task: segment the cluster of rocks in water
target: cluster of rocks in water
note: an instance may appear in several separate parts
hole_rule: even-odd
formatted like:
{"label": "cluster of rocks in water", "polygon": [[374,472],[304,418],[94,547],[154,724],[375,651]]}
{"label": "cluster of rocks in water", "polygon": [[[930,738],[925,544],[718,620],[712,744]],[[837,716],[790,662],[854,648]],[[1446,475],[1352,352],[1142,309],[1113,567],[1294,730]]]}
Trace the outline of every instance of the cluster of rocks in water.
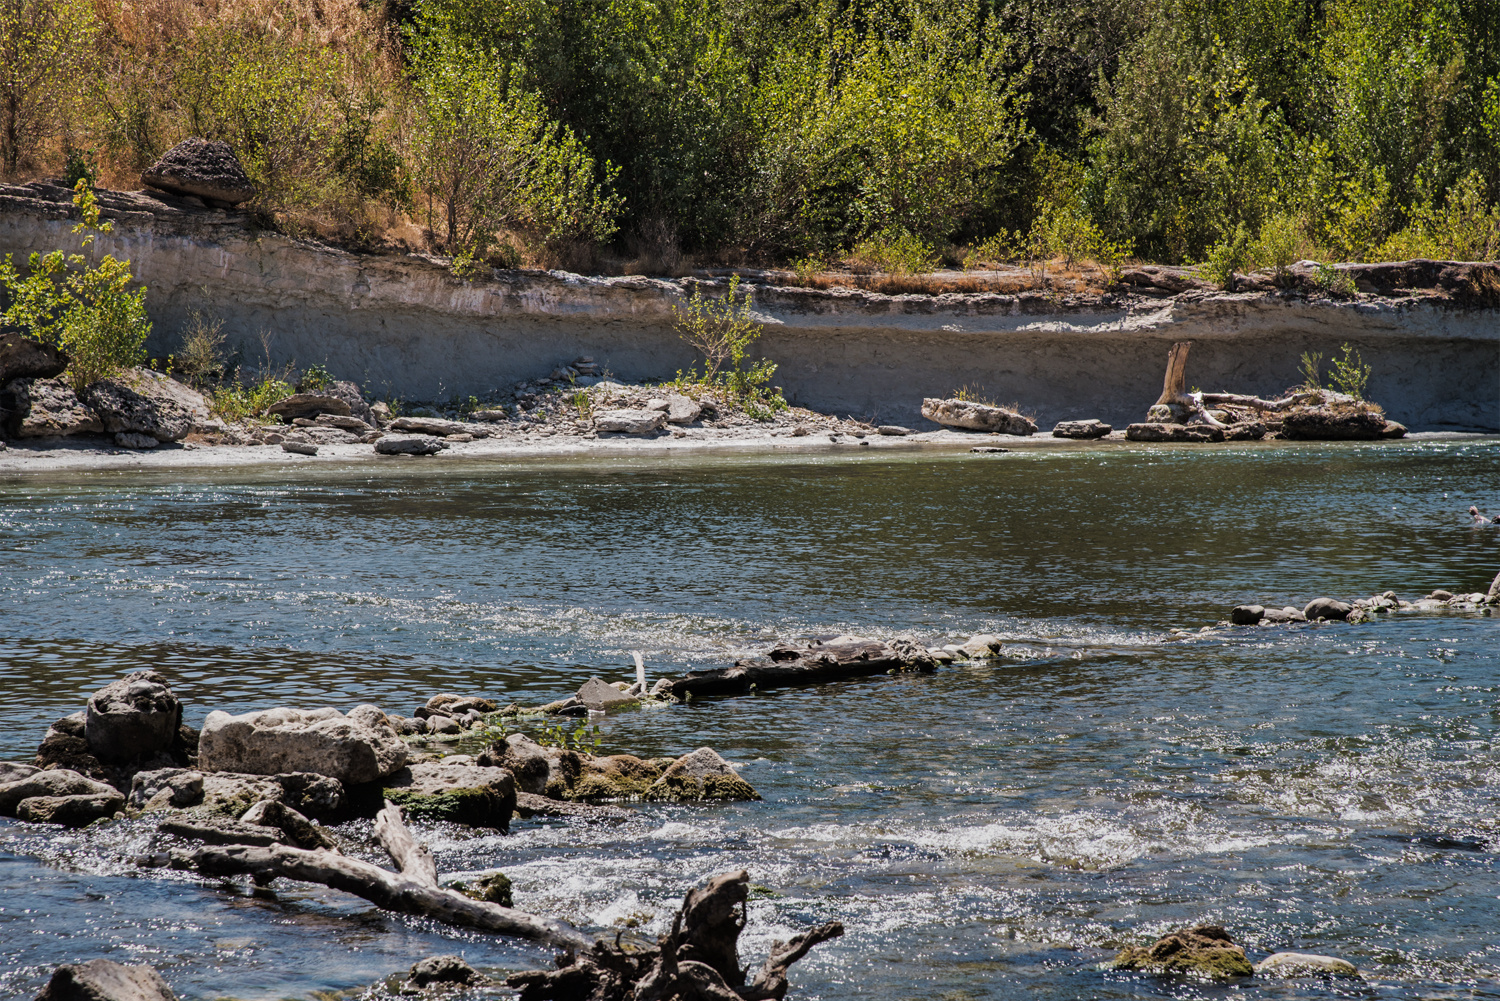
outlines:
{"label": "cluster of rocks in water", "polygon": [[1200,925],[1167,934],[1148,946],[1126,947],[1107,965],[1108,969],[1166,975],[1176,975],[1224,982],[1255,976],[1273,978],[1359,978],[1360,974],[1354,964],[1332,956],[1291,952],[1278,952],[1253,965],[1243,947],[1236,944],[1224,928],[1213,925]]}
{"label": "cluster of rocks in water", "polygon": [[1293,606],[1270,608],[1260,604],[1241,604],[1230,609],[1228,618],[1219,622],[1220,626],[1271,626],[1305,622],[1338,621],[1353,623],[1367,622],[1384,615],[1403,610],[1425,612],[1449,609],[1477,611],[1500,605],[1500,573],[1485,592],[1452,592],[1445,590],[1435,590],[1413,601],[1401,599],[1392,591],[1348,601],[1327,597],[1316,598],[1300,608]]}

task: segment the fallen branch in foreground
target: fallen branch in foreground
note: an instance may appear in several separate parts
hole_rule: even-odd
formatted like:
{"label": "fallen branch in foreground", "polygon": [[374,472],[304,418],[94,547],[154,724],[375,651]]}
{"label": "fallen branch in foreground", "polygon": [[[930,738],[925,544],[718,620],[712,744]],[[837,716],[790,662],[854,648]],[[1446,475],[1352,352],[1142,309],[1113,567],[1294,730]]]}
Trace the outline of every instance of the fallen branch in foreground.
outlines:
{"label": "fallen branch in foreground", "polygon": [[567,924],[467,896],[439,885],[435,863],[430,851],[418,842],[403,822],[400,809],[388,801],[376,819],[375,832],[379,841],[402,871],[395,872],[327,850],[306,850],[283,845],[257,846],[243,845],[209,846],[190,852],[173,852],[169,862],[172,867],[211,876],[249,875],[262,886],[279,877],[321,884],[359,896],[387,910],[428,917],[447,924],[468,927],[547,943],[571,952],[589,947],[591,940]]}
{"label": "fallen branch in foreground", "polygon": [[712,877],[704,887],[690,890],[675,917],[670,932],[660,938],[657,950],[630,951],[603,941],[558,970],[524,972],[508,978],[507,985],[520,988],[520,1001],[626,1001],[781,1001],[788,989],[787,970],[817,944],[844,934],[841,922],[827,922],[784,943],[777,941],[754,981],[746,984],[747,968],[739,966],[737,939],[745,924],[744,904],[748,896],[748,872],[741,870]]}
{"label": "fallen branch in foreground", "polygon": [[570,925],[471,897],[441,886],[432,852],[404,825],[400,808],[387,801],[375,820],[375,837],[400,869],[397,873],[328,849],[306,850],[282,844],[206,846],[191,852],[176,851],[155,864],[217,877],[249,875],[261,886],[279,877],[320,884],[354,894],[388,910],[427,917],[441,922],[544,942],[565,951],[557,970],[520,973],[507,980],[526,1001],[781,1001],[789,987],[786,971],[818,944],[844,934],[841,922],[827,922],[784,943],[777,941],[754,980],[746,984],[748,969],[740,966],[736,946],[745,922],[749,872],[741,870],[712,877],[704,887],[689,890],[668,934],[660,938],[657,949],[630,949],[605,941],[593,941]]}

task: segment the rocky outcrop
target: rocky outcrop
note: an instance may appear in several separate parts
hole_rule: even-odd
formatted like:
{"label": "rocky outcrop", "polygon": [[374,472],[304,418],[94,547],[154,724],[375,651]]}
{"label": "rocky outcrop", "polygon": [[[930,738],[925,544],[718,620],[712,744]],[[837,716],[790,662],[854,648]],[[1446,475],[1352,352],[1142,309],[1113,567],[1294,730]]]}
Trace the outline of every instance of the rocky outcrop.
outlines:
{"label": "rocky outcrop", "polygon": [[180,195],[194,196],[210,202],[232,206],[254,198],[255,188],[228,143],[191,136],[170,149],[154,164],[142,172],[141,179],[145,185]]}
{"label": "rocky outcrop", "polygon": [[55,823],[75,827],[84,826],[100,818],[112,816],[125,806],[125,798],[112,786],[67,769],[49,769],[38,771],[0,784],[0,814],[38,823]]}
{"label": "rocky outcrop", "polygon": [[129,966],[105,959],[95,959],[84,963],[61,966],[54,971],[48,983],[34,1001],[176,1001],[175,996],[165,981],[152,967],[144,965]]}
{"label": "rocky outcrop", "polygon": [[472,986],[484,983],[484,978],[458,955],[446,955],[423,959],[410,968],[407,984],[412,987],[422,989],[446,985]]}
{"label": "rocky outcrop", "polygon": [[442,820],[505,831],[514,812],[516,800],[516,782],[505,768],[435,762],[417,762],[403,768],[384,781],[383,797],[399,806],[408,817],[429,820]]}
{"label": "rocky outcrop", "polygon": [[167,751],[176,739],[182,719],[182,706],[160,675],[152,670],[134,672],[94,693],[88,701],[85,718],[85,738],[92,753],[107,764],[149,757]]}
{"label": "rocky outcrop", "polygon": [[758,793],[734,773],[733,768],[711,749],[704,748],[679,758],[642,759],[628,754],[595,756],[568,749],[541,746],[523,734],[511,734],[479,755],[479,764],[507,769],[514,777],[518,791],[564,801],[629,800],[633,799],[687,801],[722,799],[760,799]]}
{"label": "rocky outcrop", "polygon": [[204,774],[194,769],[160,769],[139,772],[133,776],[127,804],[132,811],[145,812],[188,808],[204,801]]}
{"label": "rocky outcrop", "polygon": [[1149,947],[1128,947],[1121,951],[1111,965],[1114,969],[1163,974],[1181,974],[1217,980],[1224,980],[1252,976],[1255,972],[1242,947],[1236,945],[1223,927],[1203,925],[1165,935]]}
{"label": "rocky outcrop", "polygon": [[1029,436],[1037,433],[1038,427],[1034,421],[1014,411],[1001,407],[959,399],[940,399],[928,398],[923,400],[921,408],[922,416],[939,424],[955,428],[1022,436]]}
{"label": "rocky outcrop", "polygon": [[10,436],[20,438],[58,437],[80,434],[100,434],[106,429],[98,414],[82,401],[69,383],[61,379],[35,379],[17,390],[24,390],[26,397],[26,411],[15,424]]}
{"label": "rocky outcrop", "polygon": [[81,398],[100,418],[106,431],[112,434],[137,434],[149,436],[160,442],[178,441],[187,435],[199,421],[208,419],[208,404],[201,394],[159,373],[136,369],[94,383],[82,389]]}
{"label": "rocky outcrop", "polygon": [[199,767],[206,772],[221,771],[266,775],[288,772],[311,772],[337,779],[346,784],[368,783],[391,776],[407,763],[407,748],[383,712],[373,706],[359,706],[346,717],[332,708],[304,712],[286,707],[234,716],[222,711],[211,712],[205,721],[199,745]]}
{"label": "rocky outcrop", "polygon": [[739,694],[755,689],[812,684],[902,670],[925,670],[932,666],[931,656],[911,639],[904,652],[885,642],[855,636],[841,636],[832,639],[801,644],[778,644],[763,657],[739,660],[732,667],[691,672],[670,682],[665,691],[677,698],[722,694]]}

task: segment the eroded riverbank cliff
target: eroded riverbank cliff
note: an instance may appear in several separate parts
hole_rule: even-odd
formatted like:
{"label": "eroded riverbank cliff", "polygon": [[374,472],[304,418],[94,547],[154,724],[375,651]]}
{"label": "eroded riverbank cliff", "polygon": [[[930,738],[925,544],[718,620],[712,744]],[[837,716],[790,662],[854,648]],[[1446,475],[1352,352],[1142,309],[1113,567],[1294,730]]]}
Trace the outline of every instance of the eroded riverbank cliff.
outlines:
{"label": "eroded riverbank cliff", "polygon": [[[1368,394],[1412,430],[1500,430],[1500,314],[1489,281],[1469,288],[1472,269],[1422,262],[1411,266],[1348,266],[1363,292],[1348,300],[1269,290],[1228,293],[1141,278],[1121,291],[1089,296],[971,292],[891,295],[845,288],[818,290],[777,285],[772,278],[754,288],[755,309],[767,325],[758,349],[778,363],[777,380],[792,402],[822,410],[922,424],[921,400],[965,385],[1035,413],[1040,423],[1093,416],[1119,425],[1140,419],[1160,390],[1166,350],[1174,340],[1195,340],[1189,383],[1206,388],[1271,395],[1298,381],[1299,356],[1307,350],[1332,355],[1346,342],[1373,367]],[[91,252],[129,258],[149,293],[154,355],[173,352],[192,313],[223,321],[229,345],[250,362],[324,364],[377,395],[430,401],[477,395],[544,373],[577,354],[594,356],[609,372],[628,380],[669,377],[695,360],[672,326],[672,309],[697,279],[597,278],[559,272],[501,271],[461,281],[438,259],[412,254],[361,254],[250,227],[242,214],[205,209],[192,198],[101,191],[100,202],[115,231],[99,237]],[[0,254],[74,246],[71,192],[58,186],[0,187]]]}

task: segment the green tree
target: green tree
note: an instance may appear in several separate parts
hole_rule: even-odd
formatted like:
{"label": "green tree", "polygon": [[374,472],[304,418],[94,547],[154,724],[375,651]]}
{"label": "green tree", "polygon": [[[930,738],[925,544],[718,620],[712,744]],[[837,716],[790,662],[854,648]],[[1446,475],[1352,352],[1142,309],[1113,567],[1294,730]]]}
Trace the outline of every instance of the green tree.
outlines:
{"label": "green tree", "polygon": [[77,95],[81,76],[96,29],[92,6],[87,0],[0,0],[0,162],[7,174],[14,174],[24,158],[34,152],[39,142],[56,134]]}

